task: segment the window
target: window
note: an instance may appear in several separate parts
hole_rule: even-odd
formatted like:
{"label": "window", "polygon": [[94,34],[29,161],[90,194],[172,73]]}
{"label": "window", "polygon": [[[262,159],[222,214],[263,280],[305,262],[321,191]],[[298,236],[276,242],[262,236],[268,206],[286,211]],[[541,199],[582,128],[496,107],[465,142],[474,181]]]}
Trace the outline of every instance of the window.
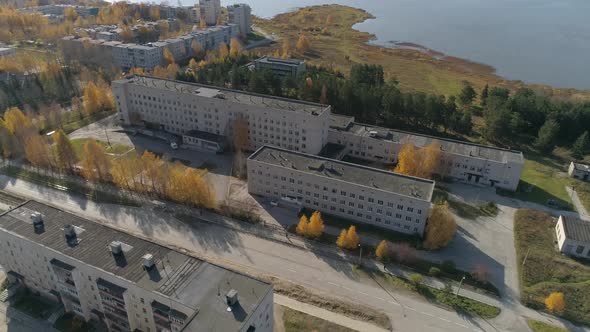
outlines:
{"label": "window", "polygon": [[372,198],[368,198],[368,202],[373,203],[374,201],[374,199]]}
{"label": "window", "polygon": [[384,202],[382,200],[378,200],[378,205],[383,205]]}
{"label": "window", "polygon": [[584,250],[584,246],[582,246],[578,245],[576,249],[576,253],[578,254],[582,254]]}

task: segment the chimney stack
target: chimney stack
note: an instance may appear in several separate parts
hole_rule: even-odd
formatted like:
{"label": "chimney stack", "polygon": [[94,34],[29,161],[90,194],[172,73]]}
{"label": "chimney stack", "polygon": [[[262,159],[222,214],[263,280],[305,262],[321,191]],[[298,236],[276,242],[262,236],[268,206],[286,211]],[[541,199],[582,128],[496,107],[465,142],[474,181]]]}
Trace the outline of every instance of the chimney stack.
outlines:
{"label": "chimney stack", "polygon": [[231,289],[226,295],[226,299],[227,305],[231,307],[232,306],[238,303],[238,294],[237,290],[233,289]]}
{"label": "chimney stack", "polygon": [[148,253],[142,257],[143,259],[143,261],[144,269],[148,270],[152,269],[155,265],[155,261],[153,255]]}

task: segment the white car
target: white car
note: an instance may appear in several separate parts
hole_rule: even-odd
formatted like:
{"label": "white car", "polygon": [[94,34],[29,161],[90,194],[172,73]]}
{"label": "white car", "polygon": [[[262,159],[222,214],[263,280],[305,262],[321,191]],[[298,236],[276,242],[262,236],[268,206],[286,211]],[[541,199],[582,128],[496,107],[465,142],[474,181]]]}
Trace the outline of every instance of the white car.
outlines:
{"label": "white car", "polygon": [[176,142],[172,142],[171,141],[170,146],[173,150],[177,150],[178,148],[178,144]]}

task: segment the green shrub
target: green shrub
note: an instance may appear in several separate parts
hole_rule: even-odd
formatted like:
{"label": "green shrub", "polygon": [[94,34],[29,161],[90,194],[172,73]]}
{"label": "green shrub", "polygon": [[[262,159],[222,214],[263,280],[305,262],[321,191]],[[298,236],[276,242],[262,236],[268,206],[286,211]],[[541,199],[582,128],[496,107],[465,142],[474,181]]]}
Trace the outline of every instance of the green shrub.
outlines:
{"label": "green shrub", "polygon": [[435,276],[435,277],[440,275],[441,271],[439,268],[435,267],[431,267],[428,272],[430,276]]}
{"label": "green shrub", "polygon": [[448,273],[452,273],[451,274],[456,272],[456,266],[453,260],[445,260],[441,265],[442,270]]}
{"label": "green shrub", "polygon": [[419,286],[422,284],[423,280],[423,278],[421,274],[416,273],[411,275],[410,275],[409,279],[411,283],[415,286]]}

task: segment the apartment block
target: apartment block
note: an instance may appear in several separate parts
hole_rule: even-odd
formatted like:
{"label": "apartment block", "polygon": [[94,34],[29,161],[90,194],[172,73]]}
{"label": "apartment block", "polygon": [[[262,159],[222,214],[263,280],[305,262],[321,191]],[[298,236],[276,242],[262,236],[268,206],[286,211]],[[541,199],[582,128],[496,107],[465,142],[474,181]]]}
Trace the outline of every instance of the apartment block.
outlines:
{"label": "apartment block", "polygon": [[244,37],[251,32],[251,8],[246,4],[234,4],[227,7],[228,13],[228,21],[235,24],[239,26],[241,36]]}
{"label": "apartment block", "polygon": [[44,296],[63,303],[65,310],[88,320],[102,321],[110,331],[208,331],[273,332],[273,286],[269,284],[186,255],[179,252],[82,218],[56,208],[32,200],[0,215],[0,263],[7,273],[8,279]]}
{"label": "apartment block", "polygon": [[[191,83],[140,76],[133,76],[112,83],[113,93],[115,97],[118,113],[122,122],[128,125],[142,125],[163,130],[183,136],[183,143],[188,147],[193,147],[189,139],[195,131],[218,135],[209,142],[217,145],[220,136],[226,137],[227,141],[231,143],[234,136],[234,129],[238,122],[246,124],[248,133],[244,133],[247,140],[248,150],[255,150],[265,145],[270,145],[317,155],[327,143],[330,117],[330,106],[314,103],[251,93],[247,92]],[[207,140],[202,135],[199,140]]]}
{"label": "apartment block", "polygon": [[247,159],[248,177],[248,191],[252,194],[262,196],[279,201],[368,224],[404,233],[423,235],[427,220],[434,188],[434,181],[401,175],[391,172],[279,148],[263,146]]}
{"label": "apartment block", "polygon": [[405,144],[410,143],[419,148],[427,146],[433,142],[440,144],[441,152],[441,161],[436,171],[442,178],[478,185],[495,187],[515,191],[518,185],[524,165],[524,158],[522,152],[518,151],[425,135],[378,127],[354,122],[354,117],[332,115],[329,133],[329,142],[343,146],[344,150],[343,154],[360,159],[388,164],[393,164],[397,162],[397,156],[400,150]]}
{"label": "apartment block", "polygon": [[211,26],[216,25],[221,14],[221,7],[220,0],[199,0],[200,16],[201,20],[204,20],[207,25]]}
{"label": "apartment block", "polygon": [[283,77],[287,77],[289,76],[295,78],[297,77],[306,70],[306,65],[303,60],[274,58],[272,57],[265,56],[254,61],[255,70],[262,70],[267,69],[271,71],[276,76]]}
{"label": "apartment block", "polygon": [[222,43],[229,44],[232,38],[239,36],[239,27],[233,24],[215,26],[185,35],[145,44],[123,43],[99,39],[81,38],[74,36],[66,36],[61,39],[61,43],[66,59],[77,59],[82,62],[91,63],[96,59],[104,62],[105,57],[110,59],[124,70],[128,70],[135,67],[150,70],[159,65],[163,65],[163,55],[164,49],[169,49],[173,54],[176,61],[184,60],[192,56],[191,47],[193,41],[197,41],[206,49],[215,49]]}

